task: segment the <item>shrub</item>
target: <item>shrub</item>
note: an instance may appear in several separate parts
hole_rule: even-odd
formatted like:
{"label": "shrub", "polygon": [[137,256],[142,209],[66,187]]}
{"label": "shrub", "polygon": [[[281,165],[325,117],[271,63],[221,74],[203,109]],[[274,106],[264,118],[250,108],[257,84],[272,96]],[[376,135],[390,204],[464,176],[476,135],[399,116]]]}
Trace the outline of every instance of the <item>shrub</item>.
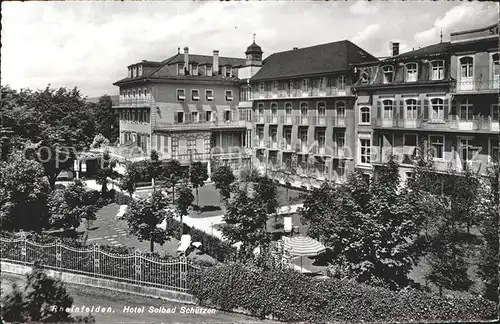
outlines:
{"label": "shrub", "polygon": [[114,202],[119,205],[129,205],[133,200],[133,198],[129,196],[129,195],[119,191],[115,191],[114,198]]}
{"label": "shrub", "polygon": [[497,310],[494,303],[480,297],[458,298],[448,298],[412,289],[393,291],[379,287],[373,287],[350,281],[342,281],[334,279],[314,279],[301,274],[293,269],[285,268],[265,269],[237,263],[214,266],[196,274],[191,274],[189,278],[191,291],[198,299],[200,304],[219,308],[225,310],[244,309],[260,317],[271,316],[275,319],[283,321],[326,322],[390,322],[458,320],[489,320],[497,317]]}

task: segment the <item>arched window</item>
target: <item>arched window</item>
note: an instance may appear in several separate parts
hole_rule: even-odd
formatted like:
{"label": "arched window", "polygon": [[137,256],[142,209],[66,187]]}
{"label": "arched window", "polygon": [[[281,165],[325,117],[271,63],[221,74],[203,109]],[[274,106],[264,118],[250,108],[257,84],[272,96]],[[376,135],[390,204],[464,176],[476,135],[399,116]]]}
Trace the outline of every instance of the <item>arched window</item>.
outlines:
{"label": "arched window", "polygon": [[307,116],[308,114],[308,104],[306,102],[302,102],[300,105],[300,109],[302,117],[303,116]]}
{"label": "arched window", "polygon": [[393,117],[393,101],[391,100],[384,100],[382,101],[383,107],[383,118],[386,119],[392,119]]}
{"label": "arched window", "polygon": [[418,69],[418,67],[416,63],[410,63],[406,64],[406,82],[413,82],[417,81]]}
{"label": "arched window", "polygon": [[360,107],[360,124],[370,124],[370,107]]}
{"label": "arched window", "polygon": [[435,98],[431,100],[431,119],[434,121],[443,121],[444,119],[444,103],[443,99],[437,98]]}
{"label": "arched window", "polygon": [[326,104],[323,102],[319,102],[317,107],[318,111],[318,116],[323,117],[325,117],[326,113]]}
{"label": "arched window", "polygon": [[336,105],[337,117],[342,119],[345,118],[345,113],[346,103],[343,101],[339,101],[335,103],[337,104]]}
{"label": "arched window", "polygon": [[403,116],[407,119],[417,119],[417,100],[413,99],[407,99],[405,102],[406,109],[405,112],[405,116]]}
{"label": "arched window", "polygon": [[463,78],[469,78],[473,77],[473,58],[469,56],[466,57],[462,57],[460,60],[461,76]]}

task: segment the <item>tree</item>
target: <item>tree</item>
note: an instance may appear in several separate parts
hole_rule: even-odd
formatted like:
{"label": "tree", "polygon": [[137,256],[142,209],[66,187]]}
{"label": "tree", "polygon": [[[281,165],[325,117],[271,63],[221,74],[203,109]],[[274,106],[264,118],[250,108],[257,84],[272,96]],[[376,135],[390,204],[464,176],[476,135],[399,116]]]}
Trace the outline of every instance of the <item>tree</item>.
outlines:
{"label": "tree", "polygon": [[336,187],[326,184],[311,193],[306,197],[303,208],[299,212],[306,223],[310,225],[309,234],[323,242],[333,253],[327,254],[328,260],[332,264],[338,276],[355,278],[357,281],[385,286],[395,290],[413,283],[407,276],[422,254],[419,221],[416,215],[415,208],[412,204],[411,193],[399,187],[398,165],[391,160],[387,165],[376,168],[373,181],[369,185],[359,170],[353,173],[345,186]]}
{"label": "tree", "polygon": [[254,248],[259,247],[266,248],[270,241],[270,236],[267,232],[266,227],[268,216],[266,203],[257,193],[254,187],[255,183],[242,183],[239,187],[235,188],[235,195],[227,200],[226,207],[226,212],[223,219],[227,225],[223,227],[222,232],[225,238],[227,238],[231,243],[242,242],[241,251],[242,255],[248,256],[253,252]]}
{"label": "tree", "polygon": [[157,226],[166,220],[168,225],[173,216],[172,212],[168,208],[168,204],[167,200],[161,191],[154,191],[148,198],[141,198],[134,200],[127,210],[124,216],[129,226],[129,233],[136,236],[140,241],[149,240],[151,253],[154,251],[154,242],[162,245],[173,236],[174,230],[167,226],[165,230]]}
{"label": "tree", "polygon": [[194,162],[192,163],[191,163],[189,176],[190,178],[190,182],[192,186],[196,191],[196,204],[199,205],[198,196],[198,188],[204,186],[204,182],[208,179],[208,175],[207,168],[200,162]]}
{"label": "tree", "polygon": [[478,267],[478,273],[485,283],[485,288],[483,294],[484,297],[498,303],[499,297],[499,275],[498,271],[499,267],[499,241],[500,197],[500,164],[496,163],[488,168],[485,180],[481,186],[480,196],[480,200],[477,206],[477,211],[478,215],[481,220],[479,228],[483,238],[483,244],[481,248]]}
{"label": "tree", "polygon": [[230,185],[235,181],[235,178],[232,169],[228,166],[220,166],[212,175],[212,181],[214,182],[215,188],[219,190],[221,197],[225,200],[230,197],[231,187]]}
{"label": "tree", "polygon": [[107,192],[107,188],[108,178],[113,179],[119,177],[116,171],[113,170],[116,165],[116,161],[110,157],[109,151],[104,151],[101,161],[101,166],[97,173],[96,179],[96,183],[102,185],[101,194],[103,196],[105,196]]}
{"label": "tree", "polygon": [[151,178],[153,189],[154,190],[156,190],[156,179],[157,179],[161,176],[162,170],[162,165],[159,159],[158,153],[154,150],[152,150],[150,156],[150,161],[148,161],[147,171]]}
{"label": "tree", "polygon": [[163,164],[161,177],[166,180],[168,184],[172,189],[172,204],[175,200],[175,188],[178,183],[186,176],[178,160],[170,160]]}
{"label": "tree", "polygon": [[[27,146],[27,156],[41,162],[52,188],[54,188],[56,179],[61,171],[67,169],[72,165],[75,158],[75,152],[82,151],[89,147],[95,134],[93,114],[91,109],[87,105],[77,89],[69,90],[65,88],[55,89],[48,88],[33,92],[29,90],[24,90],[19,93],[13,91],[2,106],[2,125],[11,129]],[[2,95],[9,90],[2,87]]]}
{"label": "tree", "polygon": [[189,211],[189,207],[190,207],[194,199],[192,192],[192,188],[188,187],[186,183],[183,183],[178,190],[178,196],[175,200],[176,209],[180,217],[180,236],[184,235],[183,234],[183,216],[187,216]]}
{"label": "tree", "polygon": [[120,185],[120,189],[124,190],[124,191],[128,192],[131,197],[134,193],[136,189],[136,184],[139,180],[141,175],[141,171],[138,167],[136,163],[131,162],[127,162],[126,166],[125,173],[121,178]]}
{"label": "tree", "polygon": [[96,132],[102,134],[106,138],[113,144],[118,138],[119,134],[119,119],[117,114],[112,108],[112,101],[110,95],[104,95],[99,98],[98,103],[90,103],[89,105],[93,112],[93,119],[95,123]]}
{"label": "tree", "polygon": [[257,192],[257,196],[264,201],[266,205],[266,209],[268,214],[272,214],[276,213],[279,206],[278,189],[277,185],[275,184],[273,180],[265,176],[257,179],[255,187],[255,191]]}
{"label": "tree", "polygon": [[28,159],[19,151],[15,151],[10,156],[9,161],[0,161],[0,219],[3,229],[8,230],[21,230],[19,229],[39,231],[48,226],[48,213],[47,202],[50,191],[50,186],[44,174],[44,170],[42,166],[39,162]]}
{"label": "tree", "polygon": [[8,322],[66,322],[83,322],[88,323],[93,321],[93,317],[73,318],[67,310],[73,303],[73,299],[68,293],[62,282],[58,279],[52,279],[35,263],[31,273],[27,274],[27,281],[23,292],[14,284],[11,292],[3,297],[2,318]]}
{"label": "tree", "polygon": [[97,203],[98,193],[94,191],[87,191],[84,185],[80,180],[76,180],[75,182],[64,189],[60,190],[56,190],[51,194],[48,205],[50,210],[50,225],[55,228],[74,229],[78,227],[84,218],[86,221],[87,229],[88,231],[90,222],[96,219]]}

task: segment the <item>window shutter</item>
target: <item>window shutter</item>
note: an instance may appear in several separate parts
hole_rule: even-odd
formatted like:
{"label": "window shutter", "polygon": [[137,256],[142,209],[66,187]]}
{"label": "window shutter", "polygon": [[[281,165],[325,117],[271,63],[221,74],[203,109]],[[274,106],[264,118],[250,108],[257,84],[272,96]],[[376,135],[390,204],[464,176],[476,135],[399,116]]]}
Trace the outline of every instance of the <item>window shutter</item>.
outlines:
{"label": "window shutter", "polygon": [[405,116],[404,111],[404,102],[405,101],[401,100],[399,102],[399,108],[400,106],[399,113],[399,119],[404,119]]}
{"label": "window shutter", "polygon": [[178,112],[174,112],[174,123],[178,123]]}
{"label": "window shutter", "polygon": [[418,65],[419,74],[418,76],[418,80],[425,81],[429,80],[430,78],[430,73],[429,75],[430,67],[430,63],[428,63],[420,62]]}
{"label": "window shutter", "polygon": [[396,73],[395,74],[395,78],[394,82],[404,82],[406,78],[405,73],[406,75],[406,69],[405,65],[396,65],[395,68]]}
{"label": "window shutter", "polygon": [[444,119],[447,120],[448,118],[449,103],[449,99],[447,98],[445,98],[443,102],[444,115]]}
{"label": "window shutter", "polygon": [[428,120],[429,118],[429,110],[430,104],[429,99],[425,98],[424,101],[423,110],[424,120]]}
{"label": "window shutter", "polygon": [[451,105],[451,109],[450,114],[453,115],[457,115],[457,105],[456,100],[452,100]]}
{"label": "window shutter", "polygon": [[377,117],[380,118],[382,117],[382,105],[380,100],[377,100]]}
{"label": "window shutter", "polygon": [[200,122],[205,122],[206,120],[206,113],[204,110],[200,115],[199,113],[199,118]]}

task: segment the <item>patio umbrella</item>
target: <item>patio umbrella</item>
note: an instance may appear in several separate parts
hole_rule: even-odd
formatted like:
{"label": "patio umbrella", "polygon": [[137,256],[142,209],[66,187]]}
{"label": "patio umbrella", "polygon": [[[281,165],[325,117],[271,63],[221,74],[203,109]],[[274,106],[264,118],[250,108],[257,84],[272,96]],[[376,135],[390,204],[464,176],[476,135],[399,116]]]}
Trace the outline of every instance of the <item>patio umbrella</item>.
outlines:
{"label": "patio umbrella", "polygon": [[325,251],[326,247],[323,244],[316,240],[306,236],[296,236],[291,238],[283,237],[284,249],[289,252],[293,256],[301,256],[301,273],[302,271],[302,256],[315,256]]}

